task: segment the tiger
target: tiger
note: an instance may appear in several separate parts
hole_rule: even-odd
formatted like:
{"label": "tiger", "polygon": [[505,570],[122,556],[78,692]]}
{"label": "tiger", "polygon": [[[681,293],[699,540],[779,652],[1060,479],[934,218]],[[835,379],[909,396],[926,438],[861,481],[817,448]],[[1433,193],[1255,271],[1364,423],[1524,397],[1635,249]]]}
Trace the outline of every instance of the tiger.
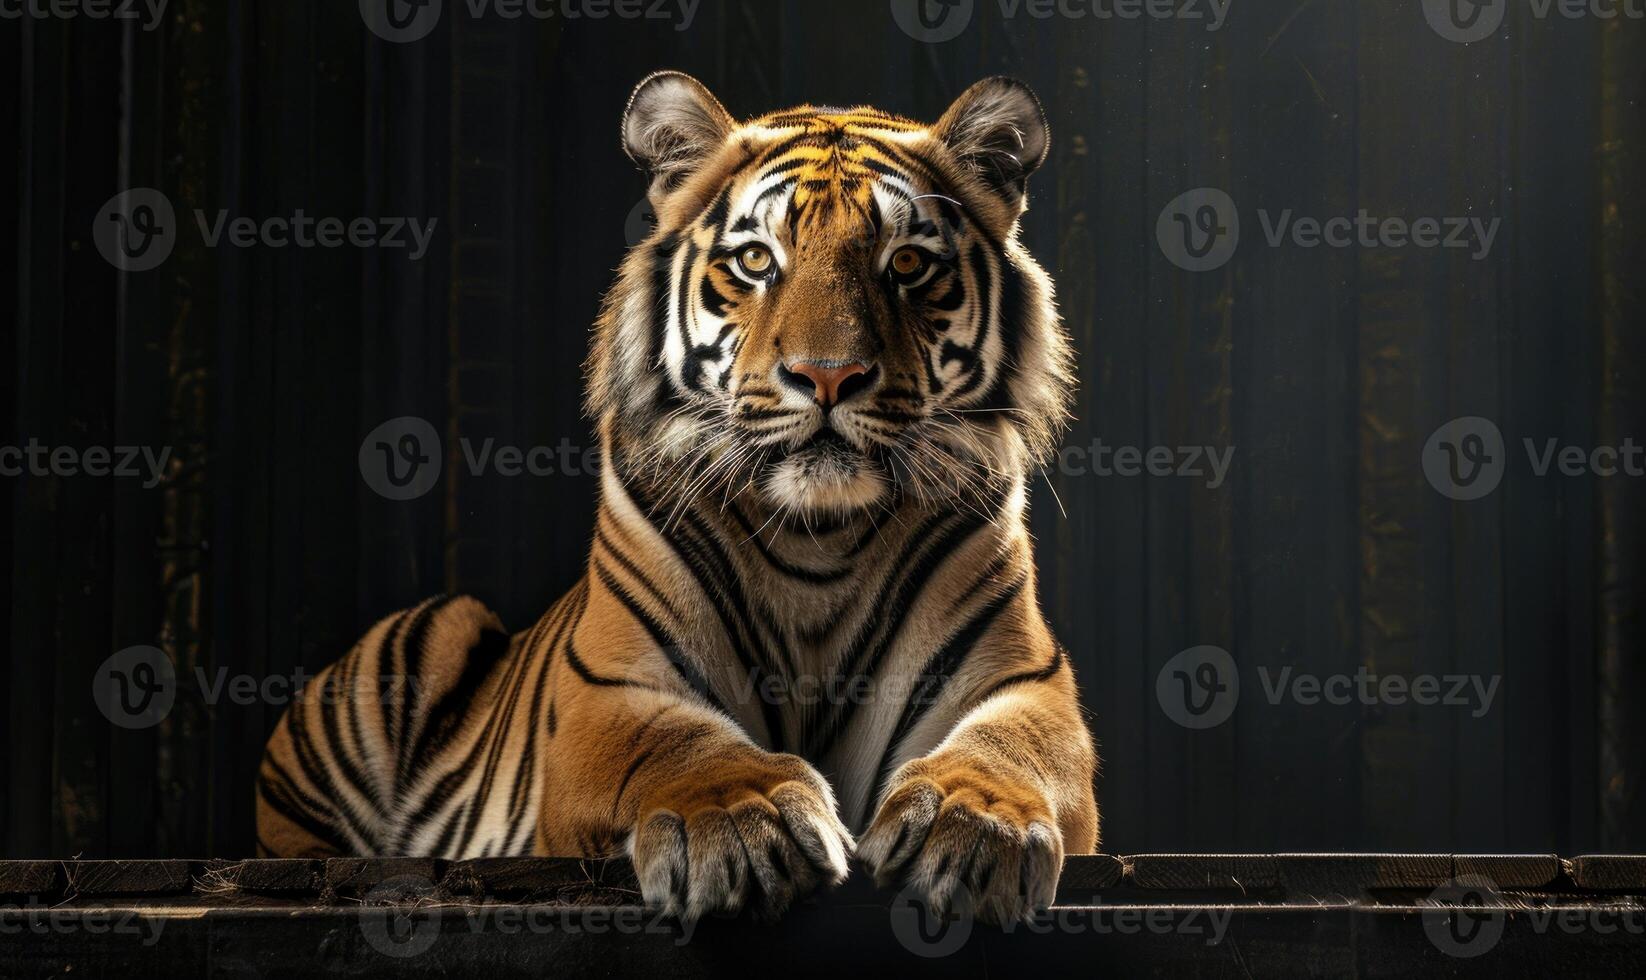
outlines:
{"label": "tiger", "polygon": [[1018,240],[1031,175],[1047,158],[1050,131],[1041,103],[1025,83],[999,76],[973,84],[930,126],[870,107],[801,106],[738,123],[699,80],[670,70],[643,79],[621,119],[622,146],[643,171],[656,226],[626,256],[598,314],[586,367],[586,406],[600,443],[598,509],[584,575],[529,630],[513,634],[473,596],[436,597],[378,622],[344,658],[318,673],[271,733],[256,782],[257,849],[265,856],[410,855],[457,859],[525,855],[629,858],[645,904],[683,920],[736,913],[774,919],[811,892],[841,884],[853,862],[881,888],[902,887],[939,914],[966,907],[983,922],[1020,922],[1052,904],[1064,857],[1098,847],[1097,753],[1080,705],[1072,663],[1039,609],[1027,516],[1029,476],[1053,450],[1070,416],[1074,361],[1048,276]]}

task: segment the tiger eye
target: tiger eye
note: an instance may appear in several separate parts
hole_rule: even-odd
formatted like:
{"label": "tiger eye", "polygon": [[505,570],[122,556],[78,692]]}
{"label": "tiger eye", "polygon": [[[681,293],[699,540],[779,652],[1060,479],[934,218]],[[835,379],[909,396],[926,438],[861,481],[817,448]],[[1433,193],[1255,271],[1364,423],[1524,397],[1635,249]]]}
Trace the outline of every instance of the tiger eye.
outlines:
{"label": "tiger eye", "polygon": [[894,254],[891,264],[893,269],[897,274],[907,276],[915,273],[923,266],[923,258],[917,249],[910,248],[903,248]]}
{"label": "tiger eye", "polygon": [[772,254],[762,246],[750,246],[742,251],[739,256],[739,260],[746,272],[756,275],[761,275],[767,272],[772,264]]}

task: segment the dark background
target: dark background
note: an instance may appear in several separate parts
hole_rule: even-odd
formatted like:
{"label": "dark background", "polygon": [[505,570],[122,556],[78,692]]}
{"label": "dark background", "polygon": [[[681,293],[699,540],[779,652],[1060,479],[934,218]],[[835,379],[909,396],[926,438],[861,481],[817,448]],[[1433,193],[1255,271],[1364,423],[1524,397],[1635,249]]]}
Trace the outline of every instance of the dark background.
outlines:
{"label": "dark background", "polygon": [[[470,19],[459,0],[425,41],[378,41],[347,0],[172,0],[159,31],[83,20],[0,20],[0,132],[16,137],[0,158],[0,296],[17,315],[0,319],[0,444],[172,446],[176,460],[163,487],[93,478],[0,478],[0,738],[0,857],[250,854],[253,772],[281,705],[209,705],[190,679],[162,725],[135,733],[106,722],[89,693],[94,669],[117,649],[156,643],[179,665],[261,678],[332,661],[376,618],[439,590],[476,592],[521,630],[578,575],[590,531],[594,478],[469,476],[455,436],[526,446],[589,442],[578,399],[587,331],[644,185],[617,145],[618,116],[635,81],[662,66],[696,73],[740,116],[807,101],[865,102],[930,120],[976,77],[1011,72],[1037,88],[1052,119],[1053,155],[1033,183],[1025,240],[1054,276],[1080,359],[1079,421],[1067,444],[1237,446],[1229,481],[1051,475],[1033,497],[1044,603],[1075,660],[1105,759],[1100,793],[1107,851],[1279,850],[1592,851],[1646,849],[1646,672],[1643,480],[1535,477],[1520,459],[1491,497],[1459,504],[1430,489],[1419,463],[1429,433],[1456,415],[1490,416],[1511,444],[1554,437],[1583,447],[1646,439],[1642,274],[1646,250],[1646,22],[1534,20],[1519,2],[1494,38],[1466,46],[1441,40],[1412,0],[1235,0],[1220,32],[1197,22],[1008,17],[986,0],[957,40],[917,44],[895,26],[886,0],[703,2],[689,31],[655,21]],[[124,186],[161,188],[184,214],[438,217],[434,249],[421,263],[381,249],[206,248],[191,223],[158,271],[120,275],[91,246],[93,216]],[[1269,705],[1254,669],[1501,676],[1494,708],[1478,720],[1466,708]],[[1451,250],[1268,247],[1257,209],[1306,215],[1476,216],[1504,221],[1488,260]],[[446,438],[446,472],[434,493],[400,504],[370,491],[355,459],[367,431],[402,414],[429,418]],[[1217,272],[1181,272],[1156,247],[1155,219],[1168,200],[1200,185],[1224,188],[1240,203],[1244,241]],[[1243,699],[1229,722],[1199,733],[1174,725],[1155,698],[1156,672],[1179,650],[1224,646],[1242,666]]]}

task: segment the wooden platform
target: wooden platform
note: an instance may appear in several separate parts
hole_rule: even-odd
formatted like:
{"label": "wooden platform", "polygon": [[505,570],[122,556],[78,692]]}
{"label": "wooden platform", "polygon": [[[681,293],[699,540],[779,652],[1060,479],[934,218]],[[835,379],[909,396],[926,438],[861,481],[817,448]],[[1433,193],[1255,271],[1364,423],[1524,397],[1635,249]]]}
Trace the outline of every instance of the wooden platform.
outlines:
{"label": "wooden platform", "polygon": [[527,975],[561,977],[644,974],[715,977],[775,972],[780,976],[838,976],[875,967],[905,976],[1003,976],[1039,969],[1128,976],[1601,976],[1646,975],[1646,856],[1260,854],[1093,856],[1069,859],[1055,906],[1037,921],[1008,931],[976,924],[963,915],[938,923],[903,896],[875,890],[860,878],[800,906],[777,925],[718,919],[686,928],[643,908],[628,864],[557,859],[0,862],[0,976],[310,975],[322,969],[352,976]]}

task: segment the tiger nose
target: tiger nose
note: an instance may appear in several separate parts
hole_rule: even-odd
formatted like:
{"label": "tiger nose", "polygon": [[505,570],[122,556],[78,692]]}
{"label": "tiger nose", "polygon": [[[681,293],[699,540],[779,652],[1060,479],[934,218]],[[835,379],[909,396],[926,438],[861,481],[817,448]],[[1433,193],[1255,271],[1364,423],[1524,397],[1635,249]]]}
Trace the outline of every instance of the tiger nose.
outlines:
{"label": "tiger nose", "polygon": [[791,387],[804,393],[811,393],[818,404],[826,411],[869,387],[874,378],[876,366],[860,362],[841,364],[821,362],[799,362],[789,366],[780,366],[779,370],[782,380]]}

